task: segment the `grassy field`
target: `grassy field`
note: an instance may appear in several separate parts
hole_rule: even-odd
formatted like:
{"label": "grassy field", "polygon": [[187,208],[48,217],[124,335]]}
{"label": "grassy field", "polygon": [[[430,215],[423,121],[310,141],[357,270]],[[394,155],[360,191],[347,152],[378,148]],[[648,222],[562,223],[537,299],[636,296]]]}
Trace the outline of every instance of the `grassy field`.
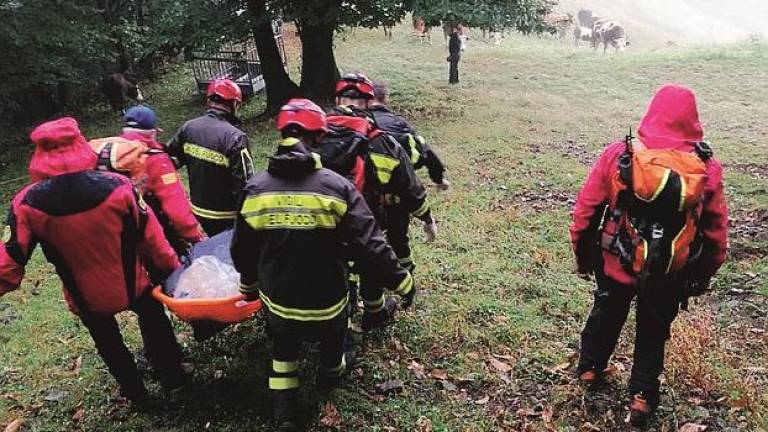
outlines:
{"label": "grassy field", "polygon": [[[310,430],[379,431],[624,431],[626,382],[631,364],[631,324],[612,362],[609,384],[594,394],[585,394],[572,377],[579,333],[589,309],[592,286],[574,276],[567,232],[570,209],[579,185],[602,147],[637,125],[651,96],[662,83],[678,82],[696,89],[708,137],[726,168],[727,187],[733,214],[730,259],[715,282],[715,293],[697,300],[676,322],[668,354],[662,405],[652,430],[673,431],[689,421],[710,426],[708,431],[748,431],[768,429],[768,337],[766,326],[768,286],[768,122],[768,47],[753,45],[647,51],[605,56],[549,39],[513,37],[497,48],[474,40],[461,62],[462,85],[448,86],[444,46],[419,45],[401,28],[391,43],[379,32],[357,31],[344,34],[337,44],[338,60],[345,70],[361,70],[392,84],[394,107],[406,113],[446,159],[453,190],[433,197],[441,238],[431,247],[422,246],[414,228],[421,292],[416,310],[401,315],[398,325],[363,341],[364,356],[343,388],[334,394],[318,394],[312,387],[315,363],[312,351],[303,365],[307,419]],[[267,388],[269,347],[260,321],[240,325],[204,345],[193,341],[187,325],[177,323],[187,358],[197,366],[194,381],[182,394],[166,395],[162,410],[154,416],[135,414],[116,399],[116,385],[98,357],[84,328],[64,308],[58,280],[39,252],[30,263],[23,288],[0,299],[0,426],[24,418],[26,431],[269,431],[271,414]],[[167,137],[183,121],[201,111],[189,70],[179,66],[145,91],[160,113]],[[245,122],[259,166],[274,149],[276,135],[270,122],[258,122],[259,99],[244,111]],[[3,203],[23,183],[25,152],[6,152],[2,159]],[[85,112],[82,125],[91,137],[117,132],[117,119],[100,108]],[[133,316],[125,314],[126,338],[136,350],[140,346]],[[394,387],[399,391],[381,395],[377,387]]]}

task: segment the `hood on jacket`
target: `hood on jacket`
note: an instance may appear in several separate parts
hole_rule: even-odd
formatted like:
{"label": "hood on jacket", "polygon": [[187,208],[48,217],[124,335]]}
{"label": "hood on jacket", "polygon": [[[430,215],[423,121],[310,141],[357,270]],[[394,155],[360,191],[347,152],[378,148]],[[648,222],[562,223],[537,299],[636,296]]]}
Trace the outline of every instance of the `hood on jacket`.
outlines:
{"label": "hood on jacket", "polygon": [[165,150],[165,146],[157,141],[157,129],[151,129],[147,130],[129,127],[125,127],[122,131],[121,137],[133,141],[140,141],[151,149],[160,150]]}
{"label": "hood on jacket", "polygon": [[652,149],[674,149],[684,151],[692,151],[696,143],[703,140],[703,130],[699,117],[695,95],[691,89],[677,85],[669,84],[662,87],[656,94],[652,100],[638,130],[638,136],[645,146]]}
{"label": "hood on jacket", "polygon": [[36,127],[30,134],[30,138],[36,148],[29,165],[28,171],[32,181],[35,182],[59,175],[94,169],[96,165],[97,157],[80,130],[77,121],[69,116],[44,123]]}
{"label": "hood on jacket", "polygon": [[323,167],[318,155],[309,151],[300,140],[293,138],[286,138],[281,141],[275,155],[270,157],[267,170],[270,174],[284,178],[298,178],[303,177]]}

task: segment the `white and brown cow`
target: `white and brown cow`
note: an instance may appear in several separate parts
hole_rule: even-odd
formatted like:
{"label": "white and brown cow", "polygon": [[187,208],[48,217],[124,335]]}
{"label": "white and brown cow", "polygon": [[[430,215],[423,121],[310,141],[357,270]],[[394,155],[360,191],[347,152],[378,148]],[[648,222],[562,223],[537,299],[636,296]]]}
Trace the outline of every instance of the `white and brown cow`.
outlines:
{"label": "white and brown cow", "polygon": [[614,48],[616,52],[623,52],[625,48],[629,43],[624,27],[618,21],[598,21],[593,28],[593,35],[595,42],[594,48],[597,49],[601,43],[604,47],[604,53],[606,52],[609,44]]}

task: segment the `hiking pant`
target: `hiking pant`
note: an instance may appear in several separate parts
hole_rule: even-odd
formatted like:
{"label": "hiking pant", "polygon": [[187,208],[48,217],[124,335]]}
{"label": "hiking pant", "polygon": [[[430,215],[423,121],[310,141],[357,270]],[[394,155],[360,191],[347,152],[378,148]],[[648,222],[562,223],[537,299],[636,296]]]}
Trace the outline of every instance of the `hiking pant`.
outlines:
{"label": "hiking pant", "polygon": [[[178,385],[184,376],[181,365],[182,351],[178,344],[170,322],[162,305],[148,291],[132,304],[131,310],[138,315],[139,325],[147,357],[155,369],[161,382],[168,386]],[[117,321],[114,315],[88,313],[81,316],[81,320],[90,333],[99,354],[120,386],[122,395],[132,400],[145,398],[147,394],[132,354],[124,343]]]}
{"label": "hiking pant", "polygon": [[398,204],[386,205],[386,219],[387,223],[386,232],[386,238],[396,255],[401,265],[413,274],[416,267],[411,255],[410,240],[408,233],[410,224],[410,213],[402,206]]}
{"label": "hiking pant", "polygon": [[457,60],[453,60],[448,63],[450,63],[449,74],[449,83],[454,84],[459,83],[459,76],[458,65],[459,61]]}
{"label": "hiking pant", "polygon": [[[670,328],[678,312],[682,283],[677,279],[669,279],[664,281],[648,282],[636,299],[636,329],[632,369],[629,384],[630,397],[641,392],[651,406],[656,407],[659,402],[659,376],[663,369],[665,345],[670,336]],[[637,293],[637,287],[621,284],[597,271],[597,286],[594,296],[594,304],[581,335],[581,349],[578,370],[579,374],[590,369],[601,372],[607,368],[609,359],[614,350],[627,317],[631,304]]]}
{"label": "hiking pant", "polygon": [[319,342],[319,358],[318,381],[322,379],[340,380],[346,369],[344,351],[347,340],[347,315],[343,313],[330,321],[306,322],[291,321],[280,319],[274,320],[272,316],[268,317],[268,333],[273,342],[272,355],[272,371],[269,381],[269,388],[273,392],[275,420],[280,421],[294,419],[297,413],[299,381],[298,372],[299,353],[303,341]]}

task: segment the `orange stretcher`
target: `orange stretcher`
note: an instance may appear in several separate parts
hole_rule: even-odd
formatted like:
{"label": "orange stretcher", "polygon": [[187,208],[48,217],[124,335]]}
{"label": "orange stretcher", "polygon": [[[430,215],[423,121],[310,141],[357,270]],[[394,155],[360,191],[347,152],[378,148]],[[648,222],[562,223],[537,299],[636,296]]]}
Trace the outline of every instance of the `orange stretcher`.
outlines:
{"label": "orange stretcher", "polygon": [[262,300],[258,300],[247,302],[245,296],[241,295],[227,298],[207,299],[178,299],[168,296],[163,292],[162,287],[158,286],[153,289],[152,293],[153,297],[165,305],[170,310],[181,319],[185,321],[194,321],[207,320],[225,323],[238,323],[247,320],[257,313],[262,307]]}

